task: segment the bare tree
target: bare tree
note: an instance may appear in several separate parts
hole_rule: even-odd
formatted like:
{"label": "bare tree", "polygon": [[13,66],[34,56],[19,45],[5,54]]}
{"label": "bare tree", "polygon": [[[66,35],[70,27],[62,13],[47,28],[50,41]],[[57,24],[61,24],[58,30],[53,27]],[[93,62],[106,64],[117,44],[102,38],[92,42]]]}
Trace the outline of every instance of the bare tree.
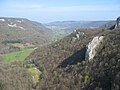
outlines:
{"label": "bare tree", "polygon": [[3,60],[3,55],[0,54],[0,60]]}

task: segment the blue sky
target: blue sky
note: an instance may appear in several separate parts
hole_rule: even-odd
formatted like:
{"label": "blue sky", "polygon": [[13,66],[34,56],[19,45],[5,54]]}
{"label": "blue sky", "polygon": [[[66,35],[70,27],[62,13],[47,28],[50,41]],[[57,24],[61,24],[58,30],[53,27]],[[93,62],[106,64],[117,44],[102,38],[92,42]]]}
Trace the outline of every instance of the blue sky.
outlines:
{"label": "blue sky", "polygon": [[27,18],[31,20],[37,21],[45,23],[46,22],[58,21],[73,20],[79,21],[82,20],[88,21],[95,20],[113,20],[120,16],[120,0],[0,0],[0,17],[18,17]]}

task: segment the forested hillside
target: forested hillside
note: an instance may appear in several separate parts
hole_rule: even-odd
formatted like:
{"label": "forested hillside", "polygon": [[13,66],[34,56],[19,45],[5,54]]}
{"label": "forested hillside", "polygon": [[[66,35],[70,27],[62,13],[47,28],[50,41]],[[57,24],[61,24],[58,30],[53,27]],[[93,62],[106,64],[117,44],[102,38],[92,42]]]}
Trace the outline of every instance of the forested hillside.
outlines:
{"label": "forested hillside", "polygon": [[[36,51],[32,53],[30,59],[29,57],[30,62],[29,63],[35,64],[36,67],[42,72],[40,82],[36,85],[36,89],[38,90],[40,89],[44,90],[48,89],[53,90],[119,90],[120,88],[120,84],[119,80],[120,74],[120,64],[119,60],[120,56],[119,54],[120,52],[119,50],[120,46],[119,42],[120,36],[120,29],[115,29],[112,31],[109,30],[95,33],[94,30],[93,30],[91,35],[82,36],[80,39],[74,42],[69,38],[74,36],[74,33],[60,41],[59,41],[48,47],[47,47],[40,49],[40,48],[36,50]],[[102,35],[104,36],[104,40],[99,47],[97,51],[97,53],[93,60],[89,61],[85,61],[85,57],[84,59],[85,53],[85,48],[89,41],[90,42],[92,40],[93,36],[97,36],[95,35]],[[38,51],[43,51],[42,53]],[[93,33],[94,31],[94,35]]]}
{"label": "forested hillside", "polygon": [[4,53],[9,52],[18,51],[19,47],[21,50],[21,48],[28,47],[34,47],[39,45],[43,45],[49,43],[51,40],[51,33],[50,29],[46,28],[45,26],[40,23],[33,21],[27,20],[29,19],[19,18],[14,18],[0,17],[0,53]]}
{"label": "forested hillside", "polygon": [[[0,90],[119,90],[120,88],[120,28],[116,28],[112,30],[106,29],[82,29],[74,30],[71,34],[64,38],[56,42],[49,45],[43,46],[36,49],[27,57],[25,61],[15,61],[11,63],[4,63],[2,60],[0,63],[0,77],[1,75],[0,82]],[[95,50],[96,52],[95,57],[91,60],[87,60],[85,59],[88,43],[89,45],[95,36],[104,36],[103,41],[99,43],[101,44]]]}

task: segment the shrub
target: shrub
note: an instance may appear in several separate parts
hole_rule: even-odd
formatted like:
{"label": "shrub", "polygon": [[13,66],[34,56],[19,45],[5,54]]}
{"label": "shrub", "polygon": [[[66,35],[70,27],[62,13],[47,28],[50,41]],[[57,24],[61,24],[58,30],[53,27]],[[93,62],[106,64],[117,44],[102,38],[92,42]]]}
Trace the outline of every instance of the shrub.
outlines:
{"label": "shrub", "polygon": [[15,43],[22,43],[22,40],[6,40],[1,42],[3,43],[1,44],[6,44],[10,43],[14,44]]}

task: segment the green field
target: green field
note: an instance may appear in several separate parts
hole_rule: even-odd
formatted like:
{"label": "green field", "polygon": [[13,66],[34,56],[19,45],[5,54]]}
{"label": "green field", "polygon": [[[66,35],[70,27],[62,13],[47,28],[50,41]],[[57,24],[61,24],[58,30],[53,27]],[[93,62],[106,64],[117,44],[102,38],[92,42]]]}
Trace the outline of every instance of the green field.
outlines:
{"label": "green field", "polygon": [[24,49],[20,51],[16,52],[8,53],[9,54],[4,54],[4,60],[2,61],[6,62],[10,62],[18,61],[22,60],[20,61],[25,60],[26,57],[30,55],[29,54],[35,49],[33,48],[27,48],[29,49]]}

